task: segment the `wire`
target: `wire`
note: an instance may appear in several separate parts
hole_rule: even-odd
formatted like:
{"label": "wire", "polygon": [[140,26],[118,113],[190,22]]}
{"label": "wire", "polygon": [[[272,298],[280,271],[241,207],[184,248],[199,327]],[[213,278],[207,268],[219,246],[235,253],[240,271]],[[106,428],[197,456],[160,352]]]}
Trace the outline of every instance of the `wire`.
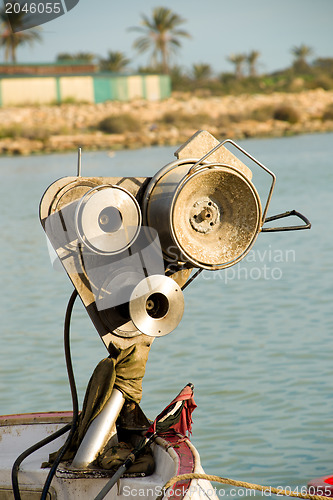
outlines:
{"label": "wire", "polygon": [[69,434],[65,443],[59,451],[57,456],[54,461],[47,477],[42,491],[41,500],[45,500],[52,480],[59,464],[62,458],[70,445],[77,426],[79,409],[78,411],[78,399],[73,368],[70,349],[70,324],[73,307],[78,294],[77,290],[74,289],[67,306],[64,327],[64,347],[67,370],[71,393],[73,408],[73,418]]}
{"label": "wire", "polygon": [[72,423],[66,425],[51,435],[46,437],[23,452],[15,461],[12,468],[12,486],[15,500],[21,500],[18,478],[19,467],[23,460],[27,458],[31,454],[59,437],[64,434],[69,430],[70,431],[64,446],[60,449],[55,461],[46,479],[42,494],[41,499],[45,499],[57,467],[62,457],[69,446],[77,426],[78,416],[78,400],[70,350],[70,324],[73,307],[78,294],[77,290],[75,289],[70,298],[67,307],[64,326],[64,345],[66,364],[72,398],[73,412],[73,418]]}
{"label": "wire", "polygon": [[200,269],[196,271],[194,275],[185,282],[185,283],[181,288],[182,292],[191,282],[192,284],[192,282],[203,270],[203,268],[200,268]]}
{"label": "wire", "polygon": [[19,467],[22,461],[26,458],[31,454],[59,437],[65,433],[70,429],[71,425],[72,424],[68,424],[63,427],[51,435],[45,438],[32,446],[23,452],[16,460],[12,468],[12,486],[15,500],[21,500],[20,492],[19,490],[18,475]]}

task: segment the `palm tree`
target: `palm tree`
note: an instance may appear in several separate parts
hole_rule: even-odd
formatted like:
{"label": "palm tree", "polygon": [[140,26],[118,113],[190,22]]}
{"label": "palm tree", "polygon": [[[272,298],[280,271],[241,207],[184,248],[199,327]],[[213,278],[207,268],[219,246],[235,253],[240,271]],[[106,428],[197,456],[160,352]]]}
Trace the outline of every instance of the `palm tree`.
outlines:
{"label": "palm tree", "polygon": [[16,14],[13,10],[11,13],[7,13],[3,7],[0,11],[0,46],[4,47],[5,53],[5,59],[6,63],[10,58],[13,63],[16,63],[16,50],[21,45],[27,44],[31,45],[35,42],[41,40],[40,32],[41,28],[37,27],[29,29],[25,29],[26,25],[26,13],[22,11]]}
{"label": "palm tree", "polygon": [[156,67],[159,63],[159,57],[163,73],[169,73],[169,61],[171,53],[181,46],[179,37],[191,37],[187,32],[177,28],[186,21],[170,9],[163,7],[156,7],[153,11],[151,20],[146,15],[142,15],[142,26],[130,28],[144,34],[136,40],[133,45],[135,49],[142,53],[152,49],[152,64]]}
{"label": "palm tree", "polygon": [[200,63],[198,64],[193,64],[192,67],[192,71],[193,79],[196,80],[201,80],[199,81],[208,80],[212,75],[212,70],[210,64]]}
{"label": "palm tree", "polygon": [[76,60],[76,58],[73,54],[67,53],[59,53],[58,55],[57,53],[56,60],[58,62],[67,61],[71,61]]}
{"label": "palm tree", "polygon": [[175,90],[179,89],[179,90],[183,89],[183,87],[188,85],[189,81],[189,79],[186,73],[185,72],[183,67],[175,65],[171,67],[169,72],[173,89]]}
{"label": "palm tree", "polygon": [[130,60],[126,58],[124,54],[122,52],[118,51],[108,51],[108,58],[106,59],[101,59],[100,62],[100,66],[101,70],[107,71],[118,72],[122,72],[127,67],[130,62]]}
{"label": "palm tree", "polygon": [[78,61],[87,63],[91,63],[90,64],[94,62],[96,58],[96,55],[92,53],[86,52],[79,52],[74,54],[68,53],[59,53],[56,58],[57,63],[58,62],[67,61]]}
{"label": "palm tree", "polygon": [[246,56],[246,61],[248,65],[249,71],[249,76],[251,77],[255,77],[257,76],[257,72],[256,67],[257,61],[260,55],[260,52],[253,50]]}
{"label": "palm tree", "polygon": [[294,64],[295,67],[300,69],[309,67],[306,59],[311,55],[312,55],[313,51],[311,47],[304,45],[306,44],[302,44],[299,46],[295,46],[291,49],[291,53],[293,54],[295,59]]}
{"label": "palm tree", "polygon": [[235,75],[237,79],[241,79],[243,76],[243,67],[244,63],[246,60],[246,55],[244,54],[232,54],[226,59],[230,62],[235,65]]}

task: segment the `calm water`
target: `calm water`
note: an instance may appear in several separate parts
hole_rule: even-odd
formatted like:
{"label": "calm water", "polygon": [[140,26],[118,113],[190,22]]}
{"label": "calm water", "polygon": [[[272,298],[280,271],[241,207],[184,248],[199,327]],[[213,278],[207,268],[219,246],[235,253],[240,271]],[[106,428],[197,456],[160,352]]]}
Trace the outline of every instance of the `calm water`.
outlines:
{"label": "calm water", "polygon": [[[194,416],[193,441],[200,452],[203,465],[207,472],[264,484],[300,487],[313,477],[333,473],[333,273],[332,269],[333,239],[332,229],[333,134],[267,140],[247,140],[240,144],[277,174],[277,184],[269,211],[270,215],[294,208],[306,214],[313,224],[311,231],[268,234],[261,234],[247,259],[225,272],[205,272],[185,292],[185,315],[177,330],[153,344],[144,381],[143,409],[152,419],[188,381],[194,382],[197,406]],[[44,235],[38,219],[38,203],[45,189],[56,179],[76,172],[76,154],[23,158],[0,158],[1,186],[1,224],[0,273],[2,285],[1,312],[0,389],[2,414],[22,412],[71,409],[71,403],[63,355],[62,334],[64,312],[72,287],[66,275],[51,268]],[[174,147],[118,152],[113,158],[103,152],[83,154],[83,175],[151,175],[173,158]],[[106,351],[82,306],[77,303],[72,325],[72,345],[75,370],[81,401],[91,372]],[[262,195],[267,189],[266,176],[255,175],[255,182]]]}

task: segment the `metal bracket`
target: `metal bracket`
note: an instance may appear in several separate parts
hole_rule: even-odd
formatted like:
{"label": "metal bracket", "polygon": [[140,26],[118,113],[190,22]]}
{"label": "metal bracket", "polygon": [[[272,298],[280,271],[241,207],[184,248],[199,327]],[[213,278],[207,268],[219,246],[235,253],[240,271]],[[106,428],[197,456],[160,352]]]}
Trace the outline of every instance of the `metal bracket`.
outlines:
{"label": "metal bracket", "polygon": [[300,219],[305,223],[304,225],[280,227],[272,227],[262,228],[261,232],[270,232],[285,231],[298,230],[309,229],[311,228],[311,224],[309,220],[302,214],[296,211],[296,210],[292,210],[284,213],[275,215],[267,218],[264,221],[264,223],[279,219],[284,218],[291,216],[296,216]]}

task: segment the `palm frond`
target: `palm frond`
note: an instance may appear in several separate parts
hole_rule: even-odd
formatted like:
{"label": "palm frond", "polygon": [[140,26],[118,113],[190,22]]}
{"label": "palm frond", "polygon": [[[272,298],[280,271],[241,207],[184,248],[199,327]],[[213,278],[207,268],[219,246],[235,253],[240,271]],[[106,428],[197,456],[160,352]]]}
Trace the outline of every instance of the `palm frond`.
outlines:
{"label": "palm frond", "polygon": [[179,25],[183,24],[185,20],[171,10],[165,7],[156,7],[153,10],[151,19],[143,13],[140,27],[132,27],[130,30],[139,32],[143,35],[134,41],[133,47],[141,53],[152,50],[152,58],[158,65],[158,56],[160,56],[160,64],[163,68],[164,72],[168,72],[168,64],[171,52],[176,52],[174,51],[182,45],[178,38],[183,37],[191,37],[185,30],[178,29]]}
{"label": "palm frond", "polygon": [[27,14],[21,10],[18,14],[14,12],[7,14],[4,8],[0,10],[0,46],[5,47],[5,60],[9,60],[9,54],[11,54],[12,61],[16,63],[16,49],[20,46],[26,44],[31,45],[37,41],[41,41],[41,28],[37,27],[26,29]]}

